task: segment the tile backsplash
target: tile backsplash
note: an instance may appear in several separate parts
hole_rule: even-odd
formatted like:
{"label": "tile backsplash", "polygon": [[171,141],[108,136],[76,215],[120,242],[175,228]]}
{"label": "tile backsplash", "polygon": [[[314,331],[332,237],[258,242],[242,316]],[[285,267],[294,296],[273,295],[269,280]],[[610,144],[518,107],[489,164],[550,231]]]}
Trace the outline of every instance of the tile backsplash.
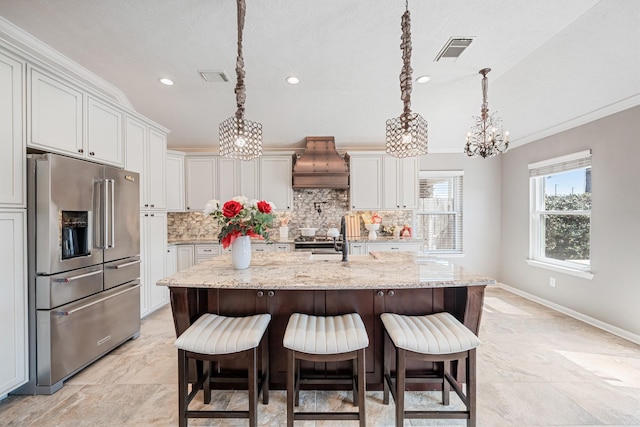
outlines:
{"label": "tile backsplash", "polygon": [[[304,227],[318,228],[317,235],[325,235],[327,229],[333,227],[339,228],[342,216],[347,213],[362,213],[357,211],[349,211],[349,190],[321,189],[304,189],[302,190],[294,190],[294,200],[293,209],[289,212],[277,214],[278,219],[270,233],[274,239],[278,238],[278,229],[281,219],[288,218],[289,238],[293,239],[300,235],[299,228]],[[168,240],[194,240],[207,239],[216,240],[218,232],[218,226],[212,218],[204,215],[200,212],[169,212],[168,217]],[[386,227],[393,225],[403,226],[403,224],[408,224],[414,228],[414,216],[412,210],[396,211],[377,211],[382,218],[382,225]],[[366,231],[361,224],[361,235],[366,236]]]}

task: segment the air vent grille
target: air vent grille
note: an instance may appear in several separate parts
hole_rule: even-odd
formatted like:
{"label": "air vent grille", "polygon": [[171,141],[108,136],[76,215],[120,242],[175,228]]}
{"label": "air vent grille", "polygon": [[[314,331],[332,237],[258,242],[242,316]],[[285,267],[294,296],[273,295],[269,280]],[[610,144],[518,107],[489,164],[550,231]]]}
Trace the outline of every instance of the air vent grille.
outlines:
{"label": "air vent grille", "polygon": [[467,37],[463,38],[457,38],[451,37],[441,50],[436,57],[434,61],[436,62],[443,58],[452,59],[457,59],[462,53],[471,43],[473,41],[472,38]]}
{"label": "air vent grille", "polygon": [[209,83],[220,83],[229,82],[230,80],[229,76],[223,71],[199,70],[198,72],[205,81]]}

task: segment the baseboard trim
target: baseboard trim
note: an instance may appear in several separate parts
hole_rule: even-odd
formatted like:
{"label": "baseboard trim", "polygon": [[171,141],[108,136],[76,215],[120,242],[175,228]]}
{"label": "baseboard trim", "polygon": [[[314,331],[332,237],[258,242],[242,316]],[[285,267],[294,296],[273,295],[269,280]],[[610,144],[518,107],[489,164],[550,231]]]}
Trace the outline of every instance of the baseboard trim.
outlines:
{"label": "baseboard trim", "polygon": [[502,283],[498,283],[498,287],[527,299],[535,302],[559,312],[593,326],[634,343],[640,345],[640,335],[638,335],[581,313],[558,304]]}

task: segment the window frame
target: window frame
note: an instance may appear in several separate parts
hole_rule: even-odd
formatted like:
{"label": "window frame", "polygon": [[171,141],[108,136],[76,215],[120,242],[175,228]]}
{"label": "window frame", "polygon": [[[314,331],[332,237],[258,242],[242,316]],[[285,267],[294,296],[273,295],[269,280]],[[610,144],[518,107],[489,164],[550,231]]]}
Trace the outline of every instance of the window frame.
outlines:
{"label": "window frame", "polygon": [[[529,165],[530,174],[529,179],[530,213],[530,220],[529,257],[526,261],[530,265],[564,273],[575,276],[590,279],[594,276],[591,270],[591,255],[587,265],[581,265],[575,262],[564,261],[544,256],[545,250],[545,234],[544,219],[552,215],[577,215],[589,217],[589,225],[591,229],[591,212],[593,207],[588,210],[568,210],[564,211],[552,210],[545,210],[544,179],[548,176],[580,169],[587,166],[579,165],[574,167],[568,166],[561,170],[553,170],[564,163],[568,164],[588,160],[590,168],[591,151],[587,150],[572,154],[534,163]],[[533,176],[530,171],[538,169],[545,169],[554,171]],[[591,252],[592,239],[589,233],[589,252]]]}
{"label": "window frame", "polygon": [[421,197],[418,198],[419,208],[416,212],[416,216],[420,219],[421,225],[422,241],[426,242],[425,230],[422,227],[422,218],[428,215],[435,216],[433,215],[443,216],[454,215],[453,223],[455,227],[460,227],[454,231],[454,238],[455,244],[453,249],[428,249],[424,243],[423,244],[423,252],[435,255],[460,256],[464,256],[464,202],[464,170],[445,170],[441,171],[431,170],[421,170],[419,173],[419,181],[426,179],[449,178],[458,178],[461,180],[457,183],[453,183],[460,188],[454,188],[454,196],[453,200],[454,206],[454,210],[450,211],[426,211],[422,210]]}

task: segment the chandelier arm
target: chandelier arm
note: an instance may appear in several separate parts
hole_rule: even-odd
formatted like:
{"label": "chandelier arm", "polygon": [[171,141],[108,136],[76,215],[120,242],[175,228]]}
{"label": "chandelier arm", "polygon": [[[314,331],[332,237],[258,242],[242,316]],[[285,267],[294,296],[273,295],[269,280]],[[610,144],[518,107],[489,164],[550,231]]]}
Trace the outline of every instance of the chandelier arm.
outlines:
{"label": "chandelier arm", "polygon": [[245,23],[246,5],[245,0],[237,0],[237,20],[238,34],[237,49],[236,70],[237,80],[235,90],[237,106],[237,110],[235,116],[238,122],[238,127],[240,128],[244,118],[244,105],[246,98],[246,94],[244,80],[245,74],[242,48],[244,21]]}

